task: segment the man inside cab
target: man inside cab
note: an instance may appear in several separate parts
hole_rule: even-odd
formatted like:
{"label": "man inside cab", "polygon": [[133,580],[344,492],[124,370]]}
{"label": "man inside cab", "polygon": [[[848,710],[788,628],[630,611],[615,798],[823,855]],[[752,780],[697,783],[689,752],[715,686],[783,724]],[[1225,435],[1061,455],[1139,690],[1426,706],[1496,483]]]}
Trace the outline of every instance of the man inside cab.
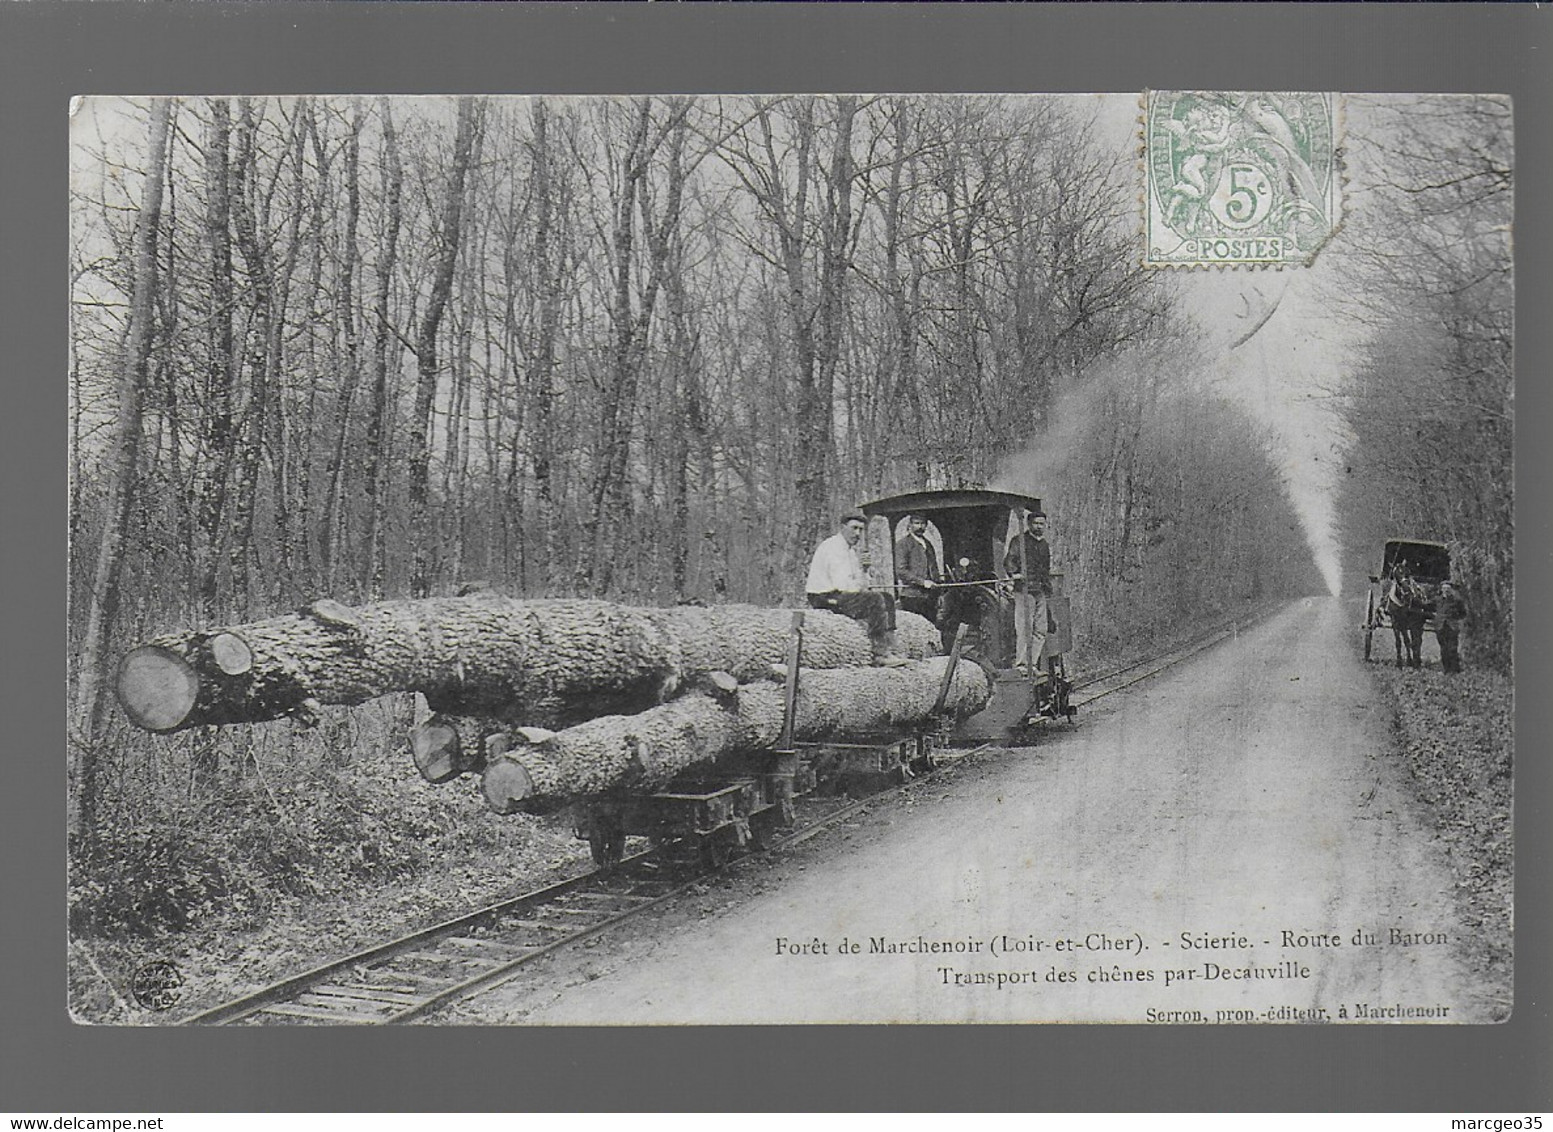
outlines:
{"label": "man inside cab", "polygon": [[939,584],[944,581],[937,550],[926,534],[928,523],[925,517],[915,514],[907,516],[907,533],[895,543],[896,580],[900,588],[900,608],[937,622],[939,613]]}

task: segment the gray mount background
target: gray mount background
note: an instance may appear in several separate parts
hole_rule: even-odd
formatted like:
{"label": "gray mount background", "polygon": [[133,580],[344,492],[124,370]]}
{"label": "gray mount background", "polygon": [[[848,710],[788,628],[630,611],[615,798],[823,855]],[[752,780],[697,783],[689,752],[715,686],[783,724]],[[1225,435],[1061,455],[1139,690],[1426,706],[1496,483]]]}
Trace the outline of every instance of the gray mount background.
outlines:
{"label": "gray mount background", "polygon": [[[173,3],[155,5],[0,3],[0,325],[4,325],[0,540],[8,646],[0,656],[9,725],[0,802],[0,1111],[93,1114],[188,1111],[805,1110],[1387,1110],[1510,1116],[1553,1108],[1549,878],[1549,531],[1544,519],[1519,524],[1517,847],[1516,1016],[1501,1027],[1065,1027],[583,1030],[201,1031],[77,1028],[65,1016],[62,720],[65,522],[66,108],[70,94],[863,91],[1129,91],[1191,88],[1510,92],[1517,100],[1517,207],[1518,383],[1522,432],[1540,440],[1549,422],[1549,226],[1553,13],[1532,5],[616,5]],[[1549,513],[1549,447],[1527,442],[1516,452],[1521,516]]]}

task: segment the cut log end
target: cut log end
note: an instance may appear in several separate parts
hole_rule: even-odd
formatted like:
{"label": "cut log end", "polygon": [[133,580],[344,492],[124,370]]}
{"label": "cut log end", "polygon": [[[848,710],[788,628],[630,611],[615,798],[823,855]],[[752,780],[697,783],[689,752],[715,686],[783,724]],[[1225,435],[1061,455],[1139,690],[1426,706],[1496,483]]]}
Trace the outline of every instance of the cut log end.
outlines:
{"label": "cut log end", "polygon": [[304,612],[321,623],[332,627],[359,631],[361,625],[359,617],[353,610],[339,602],[328,598],[319,598],[304,608]]}
{"label": "cut log end", "polygon": [[714,697],[723,698],[730,697],[737,693],[739,686],[737,678],[725,671],[714,671],[706,674],[706,682],[708,689]]}
{"label": "cut log end", "polygon": [[216,634],[208,640],[207,645],[211,659],[219,670],[229,676],[238,676],[248,672],[253,667],[254,659],[252,650],[246,641],[235,633],[225,631]]}
{"label": "cut log end", "polygon": [[440,716],[435,716],[411,730],[410,739],[413,761],[425,781],[435,784],[447,782],[470,770],[477,769],[484,760],[479,752],[465,752],[456,725]]}
{"label": "cut log end", "polygon": [[116,694],[127,715],[140,727],[156,732],[167,732],[177,729],[189,716],[198,698],[199,680],[195,668],[181,655],[163,646],[148,645],[135,648],[123,658],[118,668],[115,684]]}
{"label": "cut log end", "polygon": [[482,775],[481,788],[487,807],[495,813],[502,815],[509,815],[522,811],[522,802],[534,792],[534,786],[532,778],[525,767],[515,759],[503,756],[489,764]]}

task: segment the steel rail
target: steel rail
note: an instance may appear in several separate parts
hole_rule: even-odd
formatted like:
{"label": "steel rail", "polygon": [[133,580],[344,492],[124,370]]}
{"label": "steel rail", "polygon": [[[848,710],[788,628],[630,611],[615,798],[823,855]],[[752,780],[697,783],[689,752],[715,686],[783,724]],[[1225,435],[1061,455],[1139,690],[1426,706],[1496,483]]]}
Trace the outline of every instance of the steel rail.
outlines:
{"label": "steel rail", "polygon": [[[501,900],[478,909],[369,947],[270,984],[255,991],[191,1016],[183,1021],[184,1025],[225,1024],[258,1013],[268,1006],[294,997],[323,982],[330,976],[401,954],[423,944],[447,938],[462,930],[481,926],[503,915],[546,904],[597,882],[601,873],[591,872],[566,879],[553,885]],[[625,859],[620,865],[641,864],[655,855],[657,850],[649,850]]]}
{"label": "steel rail", "polygon": [[649,902],[632,907],[606,920],[546,945],[497,968],[473,977],[385,1019],[384,1024],[403,1023],[460,1000],[495,989],[521,975],[525,967],[542,957],[599,934],[623,922],[679,896],[712,876],[737,870],[778,849],[790,849],[812,838],[887,797],[892,791],[885,791],[849,803],[800,828],[771,838],[764,853],[735,858],[692,875]]}
{"label": "steel rail", "polygon": [[[493,904],[330,961],[184,1019],[183,1025],[224,1025],[243,1021],[278,1006],[283,1008],[321,987],[329,986],[331,978],[400,957],[411,956],[432,945],[458,939],[466,930],[495,924],[517,912],[536,911],[597,885],[633,885],[632,873],[660,854],[658,847],[626,858],[612,869],[596,870]],[[650,895],[627,891],[593,894],[631,902],[630,906],[563,933],[547,942],[530,946],[509,943],[497,936],[482,941],[492,945],[521,950],[521,954],[446,985],[414,995],[361,989],[355,995],[364,1006],[374,1002],[401,1006],[377,1019],[343,1014],[331,1019],[322,1008],[305,1016],[326,1022],[382,1024],[403,1023],[511,980],[537,960],[592,937],[678,896],[709,877],[758,859],[754,854],[671,881],[648,879],[645,884],[668,885]],[[799,845],[885,797],[877,794],[841,806],[794,830],[769,837],[770,851]],[[335,993],[343,995],[354,988],[339,988]],[[385,979],[405,978],[389,973]]]}
{"label": "steel rail", "polygon": [[1094,687],[1146,665],[1154,666],[1124,682],[1074,701],[1074,706],[1083,706],[1142,682],[1228,639],[1238,636],[1240,632],[1268,620],[1284,607],[1244,619],[1236,619],[1211,631],[1206,635],[1170,650],[1160,656],[1145,658],[1102,675],[1086,679],[1073,688],[1078,691]]}

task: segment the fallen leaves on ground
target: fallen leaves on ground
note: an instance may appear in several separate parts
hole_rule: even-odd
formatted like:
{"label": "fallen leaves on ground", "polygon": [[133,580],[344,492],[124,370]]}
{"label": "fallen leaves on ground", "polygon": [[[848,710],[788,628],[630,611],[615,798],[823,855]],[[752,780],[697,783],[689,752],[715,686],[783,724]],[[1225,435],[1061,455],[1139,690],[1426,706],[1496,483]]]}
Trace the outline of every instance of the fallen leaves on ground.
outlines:
{"label": "fallen leaves on ground", "polygon": [[1447,676],[1436,668],[1402,669],[1378,666],[1373,671],[1386,690],[1394,712],[1393,729],[1417,795],[1433,819],[1446,852],[1465,922],[1479,926],[1466,950],[1499,986],[1508,1002],[1513,958],[1513,684],[1509,676],[1477,670]]}

